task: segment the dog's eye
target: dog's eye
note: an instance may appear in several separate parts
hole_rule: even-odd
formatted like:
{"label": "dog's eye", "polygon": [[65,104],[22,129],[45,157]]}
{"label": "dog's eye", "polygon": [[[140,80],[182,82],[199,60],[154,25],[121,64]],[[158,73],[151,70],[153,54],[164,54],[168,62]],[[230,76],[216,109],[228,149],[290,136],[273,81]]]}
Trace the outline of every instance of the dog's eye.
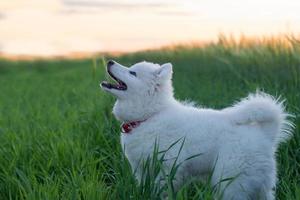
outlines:
{"label": "dog's eye", "polygon": [[135,74],[137,73],[133,71],[129,71],[130,74],[134,76],[138,76]]}

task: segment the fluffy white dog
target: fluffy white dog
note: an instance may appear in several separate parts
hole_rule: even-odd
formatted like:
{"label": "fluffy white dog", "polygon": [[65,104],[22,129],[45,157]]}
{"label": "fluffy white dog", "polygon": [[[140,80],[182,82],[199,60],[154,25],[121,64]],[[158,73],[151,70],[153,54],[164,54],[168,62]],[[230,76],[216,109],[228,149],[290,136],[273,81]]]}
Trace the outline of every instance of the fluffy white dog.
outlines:
{"label": "fluffy white dog", "polygon": [[[227,200],[261,199],[268,200],[274,199],[273,191],[276,183],[276,169],[275,154],[278,144],[286,140],[290,134],[293,127],[291,122],[286,119],[288,115],[284,110],[282,102],[275,99],[271,96],[260,92],[250,95],[231,107],[219,110],[199,108],[178,101],[173,97],[172,76],[172,65],[168,63],[161,65],[145,62],[135,64],[129,68],[123,66],[113,61],[108,61],[107,70],[111,77],[116,80],[116,84],[101,82],[101,88],[117,97],[113,110],[115,117],[123,123],[122,128],[121,140],[126,155],[133,169],[137,170],[136,175],[139,180],[141,173],[140,158],[144,159],[153,153],[154,143],[158,141],[159,149],[166,149],[180,138],[186,138],[178,158],[178,163],[183,162],[178,169],[174,182],[175,188],[180,187],[190,176],[202,178],[211,175],[211,186],[218,186],[218,190],[222,192],[222,199]],[[182,144],[176,144],[166,153],[168,158],[176,157]],[[172,162],[165,162],[166,168],[170,170]],[[191,159],[185,160],[199,154]]]}

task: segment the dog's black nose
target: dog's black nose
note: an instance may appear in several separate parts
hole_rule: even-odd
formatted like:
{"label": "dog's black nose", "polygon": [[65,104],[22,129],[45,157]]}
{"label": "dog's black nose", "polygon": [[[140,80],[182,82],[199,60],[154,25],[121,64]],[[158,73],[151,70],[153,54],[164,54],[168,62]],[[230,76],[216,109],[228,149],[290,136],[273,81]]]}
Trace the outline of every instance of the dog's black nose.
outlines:
{"label": "dog's black nose", "polygon": [[116,63],[112,60],[109,60],[107,63],[107,67],[110,67]]}

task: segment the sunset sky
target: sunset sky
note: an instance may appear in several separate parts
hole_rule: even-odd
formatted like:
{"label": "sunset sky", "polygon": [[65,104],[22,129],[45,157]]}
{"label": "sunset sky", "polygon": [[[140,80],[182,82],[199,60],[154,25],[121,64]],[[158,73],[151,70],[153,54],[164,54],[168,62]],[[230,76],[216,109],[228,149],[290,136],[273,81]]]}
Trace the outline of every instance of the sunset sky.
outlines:
{"label": "sunset sky", "polygon": [[234,0],[143,0],[28,0],[0,0],[0,51],[7,54],[40,55],[57,55],[75,52],[116,51],[133,51],[148,48],[158,47],[164,45],[193,41],[201,41],[216,40],[219,33],[232,34],[236,36],[242,34],[250,36],[265,36],[286,33],[300,33],[300,0],[254,0],[248,1]]}

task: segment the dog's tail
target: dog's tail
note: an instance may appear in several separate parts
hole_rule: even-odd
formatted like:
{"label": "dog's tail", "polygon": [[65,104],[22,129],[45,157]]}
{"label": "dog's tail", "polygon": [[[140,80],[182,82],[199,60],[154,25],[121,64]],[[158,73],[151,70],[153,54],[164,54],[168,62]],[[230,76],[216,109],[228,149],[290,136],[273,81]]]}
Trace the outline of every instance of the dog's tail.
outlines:
{"label": "dog's tail", "polygon": [[293,116],[285,111],[284,100],[279,99],[281,98],[276,99],[270,95],[266,94],[262,92],[258,92],[254,94],[251,94],[247,97],[243,99],[232,107],[228,109],[230,114],[230,118],[235,124],[240,125],[256,125],[260,126],[263,131],[269,139],[275,143],[276,145],[285,140],[289,138],[292,134],[292,130],[294,129],[294,125],[288,118]]}

